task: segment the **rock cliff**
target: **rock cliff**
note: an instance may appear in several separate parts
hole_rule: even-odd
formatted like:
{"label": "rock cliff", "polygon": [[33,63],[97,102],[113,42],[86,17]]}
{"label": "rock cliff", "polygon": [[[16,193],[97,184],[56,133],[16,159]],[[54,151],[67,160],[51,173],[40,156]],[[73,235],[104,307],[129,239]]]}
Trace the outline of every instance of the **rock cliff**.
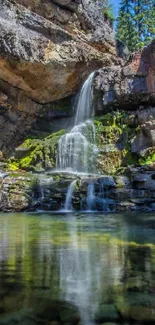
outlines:
{"label": "rock cliff", "polygon": [[[131,55],[130,59],[121,66],[106,67],[98,70],[95,80],[95,97],[96,113],[102,116],[101,118],[107,126],[107,132],[110,132],[110,127],[108,131],[108,124],[113,127],[115,135],[111,136],[111,141],[113,145],[108,154],[112,156],[112,151],[117,151],[118,159],[118,166],[124,164],[122,160],[126,159],[126,164],[146,165],[155,163],[155,40],[150,45],[140,52]],[[109,142],[104,139],[104,142]],[[120,134],[118,137],[116,133]]]}
{"label": "rock cliff", "polygon": [[0,126],[0,130],[3,135],[0,141],[0,150],[4,153],[10,152],[22,139],[36,121],[36,117],[39,109],[42,109],[44,104],[50,103],[74,93],[79,87],[83,79],[92,71],[104,65],[110,65],[117,62],[115,51],[114,36],[110,24],[98,10],[96,5],[89,6],[89,1],[46,1],[42,3],[41,1],[0,1],[0,2],[0,101],[1,107]]}
{"label": "rock cliff", "polygon": [[111,107],[114,108],[123,108],[133,110],[137,108],[141,105],[154,105],[155,99],[155,39],[148,47],[144,48],[141,52],[132,54],[127,62],[122,62],[122,66],[120,65],[109,67],[105,67],[99,70],[96,77],[95,82],[95,87],[99,100],[96,105],[98,110],[100,108],[102,112]]}

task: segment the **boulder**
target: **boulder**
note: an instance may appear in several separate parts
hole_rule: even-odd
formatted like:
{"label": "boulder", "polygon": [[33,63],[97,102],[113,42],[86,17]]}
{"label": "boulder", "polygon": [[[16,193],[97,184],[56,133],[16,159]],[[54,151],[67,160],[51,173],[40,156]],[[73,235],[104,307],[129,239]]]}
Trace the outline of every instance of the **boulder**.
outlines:
{"label": "boulder", "polygon": [[152,196],[154,192],[155,194],[155,172],[145,172],[141,173],[137,171],[137,173],[133,173],[132,175],[132,179],[133,185],[136,189],[144,189],[144,190],[146,189],[152,191]]}

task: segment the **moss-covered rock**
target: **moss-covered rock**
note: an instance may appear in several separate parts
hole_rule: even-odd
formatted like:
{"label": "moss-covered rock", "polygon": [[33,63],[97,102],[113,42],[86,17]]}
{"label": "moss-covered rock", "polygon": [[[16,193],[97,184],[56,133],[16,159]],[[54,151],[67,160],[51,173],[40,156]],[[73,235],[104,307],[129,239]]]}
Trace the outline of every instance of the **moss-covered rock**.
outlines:
{"label": "moss-covered rock", "polygon": [[102,172],[110,174],[114,174],[118,172],[121,167],[125,167],[129,165],[136,165],[138,162],[138,156],[134,153],[131,152],[131,144],[133,139],[137,133],[137,126],[135,127],[131,124],[132,125],[126,123],[127,116],[127,112],[123,111],[115,111],[103,115],[97,118],[94,123],[96,128],[96,137],[97,145],[99,149],[99,155],[98,153],[97,163],[98,169]]}
{"label": "moss-covered rock", "polygon": [[37,181],[35,176],[32,174],[19,171],[18,172],[14,171],[13,173],[9,173],[7,174],[1,179],[0,190],[1,197],[0,202],[0,211],[23,211],[27,210],[31,206],[33,199],[33,189],[34,185]]}
{"label": "moss-covered rock", "polygon": [[141,151],[141,158],[139,160],[139,164],[142,165],[151,165],[155,163],[155,147],[151,147],[153,148],[148,148],[148,149],[143,151],[142,153]]}
{"label": "moss-covered rock", "polygon": [[37,171],[42,171],[51,168],[55,167],[56,155],[56,145],[61,136],[66,132],[62,130],[60,131],[52,134],[40,139],[41,138],[29,138],[24,141],[16,150],[15,157],[11,157],[8,162],[8,168],[12,170],[17,170],[19,169]]}

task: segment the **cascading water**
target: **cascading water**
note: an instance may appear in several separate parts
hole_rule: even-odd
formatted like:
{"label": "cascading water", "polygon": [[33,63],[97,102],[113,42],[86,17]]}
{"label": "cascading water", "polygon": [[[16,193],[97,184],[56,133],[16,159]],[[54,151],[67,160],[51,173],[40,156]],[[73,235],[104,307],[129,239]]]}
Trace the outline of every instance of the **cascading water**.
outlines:
{"label": "cascading water", "polygon": [[72,211],[72,197],[76,183],[76,180],[74,180],[70,185],[68,189],[65,202],[64,209],[67,213],[67,211]]}
{"label": "cascading water", "polygon": [[78,125],[83,122],[92,118],[94,114],[93,104],[93,100],[92,85],[94,76],[94,72],[92,73],[91,73],[87,80],[85,82],[81,90],[78,103],[77,106],[77,108],[75,120],[75,125]]}
{"label": "cascading water", "polygon": [[94,187],[94,183],[90,183],[88,186],[87,197],[87,211],[92,211],[94,207],[95,196],[94,191],[95,190]]}
{"label": "cascading water", "polygon": [[[62,136],[58,142],[57,151],[56,164],[58,170],[67,172],[72,173],[85,174],[89,177],[96,172],[95,163],[96,154],[98,153],[98,149],[95,143],[96,141],[96,130],[93,121],[94,114],[93,95],[92,85],[93,85],[94,72],[90,74],[90,75],[83,85],[80,93],[77,105],[74,127],[70,131],[70,132]],[[100,206],[102,201],[102,207],[108,210],[105,202],[104,195],[104,187],[103,190],[103,198],[101,194],[99,194],[99,199],[94,193],[94,182],[89,182],[87,193],[86,206],[86,211],[92,211],[96,210],[96,200],[97,198]],[[72,197],[76,181],[75,181],[70,184],[67,192],[65,204],[64,211],[72,211]]]}
{"label": "cascading water", "polygon": [[88,160],[93,161],[93,153],[94,149],[93,147],[95,143],[95,127],[92,120],[94,113],[93,104],[92,81],[93,83],[94,71],[88,78],[85,82],[81,90],[77,106],[75,121],[75,125],[71,131],[61,137],[58,143],[57,158],[57,168],[61,170],[68,169],[68,171],[78,172],[82,172],[86,173],[91,172],[90,164],[89,164]]}

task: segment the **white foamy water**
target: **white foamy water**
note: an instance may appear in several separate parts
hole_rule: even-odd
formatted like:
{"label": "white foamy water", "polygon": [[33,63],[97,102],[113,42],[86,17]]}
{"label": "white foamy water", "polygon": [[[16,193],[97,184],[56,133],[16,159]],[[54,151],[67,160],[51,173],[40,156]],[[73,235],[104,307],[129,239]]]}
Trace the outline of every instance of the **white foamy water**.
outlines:
{"label": "white foamy water", "polygon": [[94,73],[92,73],[85,82],[81,90],[77,106],[75,121],[75,125],[70,132],[66,134],[61,137],[58,143],[57,158],[57,168],[61,170],[66,169],[76,172],[81,172],[88,173],[88,164],[89,166],[88,159],[91,156],[92,146],[95,142],[95,127],[93,123],[92,119],[94,115],[92,85],[93,81]]}
{"label": "white foamy water", "polygon": [[71,211],[72,209],[72,198],[74,190],[76,184],[76,180],[74,180],[70,185],[67,192],[66,197],[64,209],[66,211]]}

